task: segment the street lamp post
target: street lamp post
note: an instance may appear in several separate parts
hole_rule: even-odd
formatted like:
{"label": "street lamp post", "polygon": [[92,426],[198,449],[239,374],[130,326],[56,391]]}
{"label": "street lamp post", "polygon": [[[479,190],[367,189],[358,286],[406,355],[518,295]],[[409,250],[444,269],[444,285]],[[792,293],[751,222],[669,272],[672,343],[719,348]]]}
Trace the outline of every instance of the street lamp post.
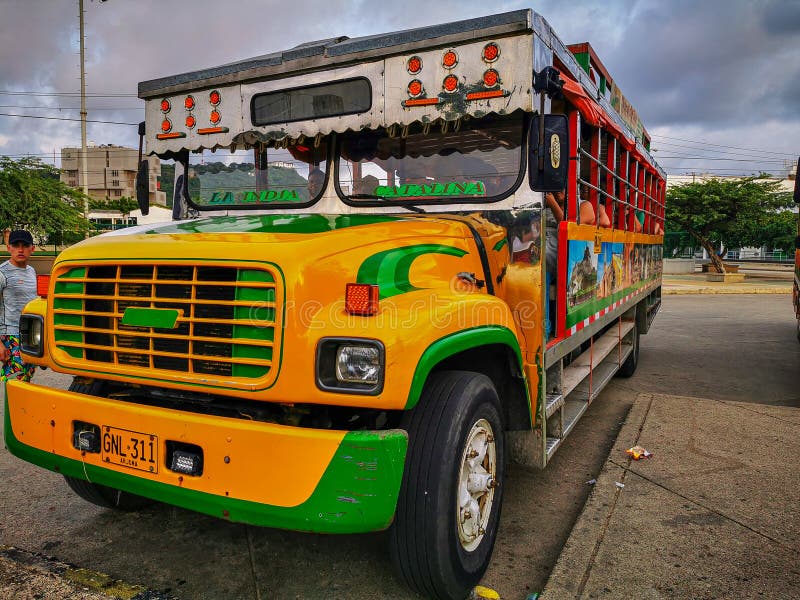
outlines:
{"label": "street lamp post", "polygon": [[84,15],[83,0],[79,0],[80,47],[80,74],[81,96],[81,107],[80,111],[81,119],[81,175],[82,189],[84,196],[84,217],[88,220],[89,210],[88,194],[89,192],[88,180],[87,153],[87,144],[86,123],[87,117],[85,87],[84,48]]}

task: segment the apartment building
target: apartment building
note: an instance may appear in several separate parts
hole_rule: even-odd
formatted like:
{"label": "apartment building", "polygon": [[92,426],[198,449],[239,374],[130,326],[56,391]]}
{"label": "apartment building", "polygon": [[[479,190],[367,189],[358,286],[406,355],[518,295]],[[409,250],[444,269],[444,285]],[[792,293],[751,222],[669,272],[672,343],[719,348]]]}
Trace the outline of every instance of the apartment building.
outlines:
{"label": "apartment building", "polygon": [[[138,169],[138,149],[109,145],[100,145],[87,147],[87,179],[89,196],[98,199],[127,197],[136,198],[135,181]],[[81,148],[61,148],[61,180],[70,187],[83,188],[83,181],[81,167]],[[155,157],[148,157],[150,174],[149,179],[150,205],[166,206],[166,195],[158,189],[157,181],[161,173],[160,160]]]}

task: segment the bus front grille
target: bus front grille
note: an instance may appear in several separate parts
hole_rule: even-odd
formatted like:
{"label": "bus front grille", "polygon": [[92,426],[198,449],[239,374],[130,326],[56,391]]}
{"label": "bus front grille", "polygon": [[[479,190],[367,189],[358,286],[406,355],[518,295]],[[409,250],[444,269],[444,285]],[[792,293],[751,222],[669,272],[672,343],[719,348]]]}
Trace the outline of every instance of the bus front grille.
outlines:
{"label": "bus front grille", "polygon": [[158,264],[113,264],[103,263],[60,268],[54,273],[55,283],[51,312],[57,363],[86,370],[130,375],[141,369],[149,379],[174,379],[179,372],[181,380],[214,377],[251,385],[256,380],[269,379],[278,360],[280,306],[282,295],[276,270],[267,265],[246,268],[222,265]]}

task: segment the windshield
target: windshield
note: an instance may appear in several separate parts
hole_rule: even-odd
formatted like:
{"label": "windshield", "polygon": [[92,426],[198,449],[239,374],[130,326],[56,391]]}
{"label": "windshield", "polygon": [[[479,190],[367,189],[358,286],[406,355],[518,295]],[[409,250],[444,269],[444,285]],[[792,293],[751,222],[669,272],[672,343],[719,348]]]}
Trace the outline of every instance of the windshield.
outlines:
{"label": "windshield", "polygon": [[[313,139],[304,144],[297,144],[283,148],[257,148],[232,152],[228,150],[206,151],[189,154],[188,177],[188,194],[193,204],[201,210],[241,208],[278,208],[307,206],[317,200],[323,192],[327,171],[328,141],[322,138],[316,147]],[[160,189],[166,193],[167,205],[172,206],[174,188],[172,164],[165,161],[162,165]]]}
{"label": "windshield", "polygon": [[522,174],[524,123],[522,113],[508,117],[487,117],[464,122],[454,127],[452,122],[444,126],[415,124],[404,130],[396,128],[345,133],[341,138],[338,160],[338,189],[347,201],[353,204],[440,203],[487,202],[499,199],[514,190]]}

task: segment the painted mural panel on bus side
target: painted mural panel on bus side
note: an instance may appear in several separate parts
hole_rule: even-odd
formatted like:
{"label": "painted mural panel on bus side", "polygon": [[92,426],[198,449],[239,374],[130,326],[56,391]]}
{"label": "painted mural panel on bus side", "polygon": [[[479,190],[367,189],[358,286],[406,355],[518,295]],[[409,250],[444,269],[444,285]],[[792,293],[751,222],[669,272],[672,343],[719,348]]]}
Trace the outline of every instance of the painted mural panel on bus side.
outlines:
{"label": "painted mural panel on bus side", "polygon": [[594,242],[583,240],[569,240],[567,276],[567,305],[566,324],[568,328],[616,302],[633,292],[647,285],[658,277],[662,270],[662,249],[661,245],[634,243],[612,242],[603,242],[599,253],[594,253]]}

